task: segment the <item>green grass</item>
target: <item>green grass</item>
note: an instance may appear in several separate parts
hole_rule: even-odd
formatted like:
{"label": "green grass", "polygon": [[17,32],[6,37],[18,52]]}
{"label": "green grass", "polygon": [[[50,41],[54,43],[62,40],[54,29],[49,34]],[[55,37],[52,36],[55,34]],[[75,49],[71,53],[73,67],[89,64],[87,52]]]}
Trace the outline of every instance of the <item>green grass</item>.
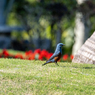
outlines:
{"label": "green grass", "polygon": [[[9,49],[6,50],[10,53],[8,54],[18,54],[16,53],[24,54],[26,52],[22,51],[15,50]],[[0,49],[0,53],[4,50]]]}
{"label": "green grass", "polygon": [[42,66],[42,63],[44,63],[44,61],[34,61],[15,59],[5,59],[1,58],[0,61],[0,95],[94,95],[95,93],[95,65],[85,64],[66,63],[62,62],[58,63],[59,65],[60,66],[56,66],[54,63],[46,65],[47,66]]}

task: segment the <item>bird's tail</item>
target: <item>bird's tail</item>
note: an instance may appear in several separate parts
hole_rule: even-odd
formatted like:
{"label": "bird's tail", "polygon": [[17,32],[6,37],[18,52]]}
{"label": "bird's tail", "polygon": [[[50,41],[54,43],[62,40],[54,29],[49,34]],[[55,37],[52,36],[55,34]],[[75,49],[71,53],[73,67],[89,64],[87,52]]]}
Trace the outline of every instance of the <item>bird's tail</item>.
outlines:
{"label": "bird's tail", "polygon": [[44,63],[44,64],[41,65],[43,66],[47,64],[48,63]]}

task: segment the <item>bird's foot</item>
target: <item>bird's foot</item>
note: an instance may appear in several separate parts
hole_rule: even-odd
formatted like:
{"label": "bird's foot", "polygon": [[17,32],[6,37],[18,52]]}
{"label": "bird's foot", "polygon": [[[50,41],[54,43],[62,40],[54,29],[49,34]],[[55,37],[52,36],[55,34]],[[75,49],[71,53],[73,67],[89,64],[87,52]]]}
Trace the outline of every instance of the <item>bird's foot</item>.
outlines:
{"label": "bird's foot", "polygon": [[58,66],[59,66],[58,63],[54,63]]}

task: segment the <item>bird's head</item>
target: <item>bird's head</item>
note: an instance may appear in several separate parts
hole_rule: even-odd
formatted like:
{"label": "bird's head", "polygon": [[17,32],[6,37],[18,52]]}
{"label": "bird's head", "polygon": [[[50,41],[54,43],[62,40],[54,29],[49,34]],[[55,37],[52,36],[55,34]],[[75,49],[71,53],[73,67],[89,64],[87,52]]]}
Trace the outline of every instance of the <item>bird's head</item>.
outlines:
{"label": "bird's head", "polygon": [[62,46],[64,46],[64,44],[62,43],[58,43],[56,48],[55,53],[59,51],[61,52],[62,55]]}
{"label": "bird's head", "polygon": [[63,43],[59,43],[58,42],[57,47],[61,47],[65,45]]}
{"label": "bird's head", "polygon": [[62,43],[58,43],[55,51],[56,52],[60,51],[62,54],[62,46],[64,46],[64,44]]}

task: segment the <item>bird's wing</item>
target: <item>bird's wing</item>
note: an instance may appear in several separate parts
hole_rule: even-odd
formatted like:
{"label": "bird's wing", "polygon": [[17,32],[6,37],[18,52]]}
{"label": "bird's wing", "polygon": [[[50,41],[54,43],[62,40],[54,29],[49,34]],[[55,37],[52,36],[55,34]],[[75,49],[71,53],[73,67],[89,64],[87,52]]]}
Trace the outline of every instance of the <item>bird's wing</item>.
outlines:
{"label": "bird's wing", "polygon": [[58,51],[58,52],[53,54],[50,58],[49,60],[51,60],[58,56],[60,53],[60,51]]}

